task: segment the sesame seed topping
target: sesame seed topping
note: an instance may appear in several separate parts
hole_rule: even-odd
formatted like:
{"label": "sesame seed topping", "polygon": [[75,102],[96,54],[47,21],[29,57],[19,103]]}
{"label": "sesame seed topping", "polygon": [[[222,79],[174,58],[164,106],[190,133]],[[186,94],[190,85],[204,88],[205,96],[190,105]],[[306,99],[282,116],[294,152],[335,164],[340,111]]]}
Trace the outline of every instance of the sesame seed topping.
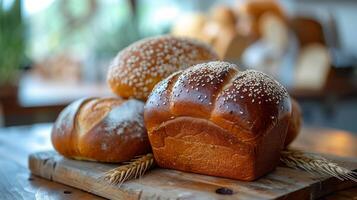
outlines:
{"label": "sesame seed topping", "polygon": [[153,85],[162,79],[165,78],[174,72],[188,67],[194,64],[210,60],[214,60],[218,57],[209,45],[192,39],[169,36],[160,36],[142,40],[132,44],[120,52],[113,61],[108,72],[108,82],[115,83],[115,87],[119,87],[121,85],[125,85],[133,88],[133,96],[137,98],[146,98],[151,91]]}
{"label": "sesame seed topping", "polygon": [[223,94],[226,94],[227,98],[226,100],[230,100],[235,101],[238,96],[239,91],[241,91],[239,96],[242,100],[246,97],[249,98],[252,103],[258,102],[259,105],[263,102],[261,100],[264,96],[265,102],[269,103],[273,103],[278,105],[282,100],[284,98],[288,96],[286,89],[279,83],[269,76],[261,72],[253,70],[247,70],[242,72],[238,72],[232,83],[231,87],[226,88]]}
{"label": "sesame seed topping", "polygon": [[[166,102],[172,106],[176,105],[166,101],[174,100],[182,100],[180,99],[172,98],[184,91],[187,92],[181,95],[184,96],[184,101],[188,100],[200,105],[214,105],[207,108],[213,109],[219,113],[230,114],[229,121],[238,115],[244,115],[239,117],[244,118],[247,124],[247,129],[261,124],[269,126],[268,122],[258,123],[258,120],[274,120],[279,119],[279,108],[284,109],[288,109],[285,105],[288,94],[285,88],[279,83],[269,76],[261,72],[253,70],[239,71],[236,65],[225,62],[214,61],[212,62],[198,64],[182,71],[176,73],[170,78],[166,79],[156,86],[154,93],[164,94],[159,103]],[[259,115],[260,110],[264,113],[269,113],[266,118]],[[172,89],[168,88],[163,85],[171,85]],[[250,110],[254,110],[252,116]]]}

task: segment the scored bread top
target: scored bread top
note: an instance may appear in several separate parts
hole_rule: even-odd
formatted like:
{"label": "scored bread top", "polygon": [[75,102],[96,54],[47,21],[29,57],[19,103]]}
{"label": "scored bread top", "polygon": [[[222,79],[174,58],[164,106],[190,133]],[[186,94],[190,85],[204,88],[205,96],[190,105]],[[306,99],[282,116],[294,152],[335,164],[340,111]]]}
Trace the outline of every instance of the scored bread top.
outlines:
{"label": "scored bread top", "polygon": [[111,64],[108,73],[108,82],[114,92],[119,95],[125,98],[132,97],[143,100],[146,100],[151,91],[156,84],[157,83],[174,72],[198,63],[213,60],[217,60],[218,56],[210,46],[197,40],[170,36],[160,36],[141,40],[129,46],[120,52],[118,54]]}
{"label": "scored bread top", "polygon": [[55,149],[60,153],[65,156],[78,159],[102,161],[105,162],[120,162],[130,160],[133,156],[142,154],[150,151],[150,147],[143,119],[144,103],[136,99],[125,100],[118,98],[84,98],[74,102],[65,108],[61,113],[54,124],[51,136],[52,143]]}
{"label": "scored bread top", "polygon": [[261,72],[251,70],[239,71],[237,66],[226,62],[215,61],[196,65],[183,71],[176,72],[158,84],[149,97],[145,107],[144,117],[146,126],[149,133],[158,128],[165,122],[181,116],[187,116],[210,120],[212,122],[235,135],[243,141],[250,141],[271,129],[283,118],[291,114],[291,105],[289,96],[285,88],[271,77]]}
{"label": "scored bread top", "polygon": [[103,120],[112,109],[122,104],[124,100],[113,98],[91,98],[93,99],[88,99],[82,103],[82,104],[78,110],[76,118],[76,131],[77,131],[79,135],[78,134],[79,137],[84,135],[96,125]]}

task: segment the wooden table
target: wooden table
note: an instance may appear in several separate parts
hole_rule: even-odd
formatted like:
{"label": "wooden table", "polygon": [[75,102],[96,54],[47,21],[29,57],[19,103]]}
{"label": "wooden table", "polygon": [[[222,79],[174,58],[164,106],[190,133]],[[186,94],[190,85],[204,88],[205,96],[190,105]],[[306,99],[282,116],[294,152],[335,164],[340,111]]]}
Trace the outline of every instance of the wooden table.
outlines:
{"label": "wooden table", "polygon": [[[34,152],[53,149],[50,142],[50,134],[51,124],[37,124],[31,126],[13,127],[0,129],[0,199],[103,199],[99,197],[80,190],[56,183],[31,175],[27,167],[27,158],[29,154]],[[301,133],[298,139],[294,142],[292,146],[299,149],[328,154],[347,157],[357,158],[357,135],[344,131],[320,128],[304,128]],[[357,187],[331,194],[323,198],[325,200],[335,199],[339,200],[352,199],[357,199]]]}

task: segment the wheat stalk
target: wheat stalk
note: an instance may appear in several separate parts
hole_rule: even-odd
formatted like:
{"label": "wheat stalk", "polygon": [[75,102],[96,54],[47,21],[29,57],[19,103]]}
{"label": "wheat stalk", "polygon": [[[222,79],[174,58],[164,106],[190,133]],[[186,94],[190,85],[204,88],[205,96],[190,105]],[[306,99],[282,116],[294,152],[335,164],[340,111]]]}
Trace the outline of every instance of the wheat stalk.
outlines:
{"label": "wheat stalk", "polygon": [[101,178],[107,181],[111,184],[120,185],[124,182],[128,180],[134,179],[140,177],[145,174],[145,172],[153,166],[154,162],[153,156],[150,152],[149,154],[138,156],[125,164],[104,173],[104,174]]}
{"label": "wheat stalk", "polygon": [[292,149],[282,150],[280,160],[287,166],[291,168],[303,170],[313,174],[326,175],[330,175],[339,179],[340,180],[351,180],[357,182],[357,173],[342,167],[335,163],[330,161],[323,157],[315,154]]}

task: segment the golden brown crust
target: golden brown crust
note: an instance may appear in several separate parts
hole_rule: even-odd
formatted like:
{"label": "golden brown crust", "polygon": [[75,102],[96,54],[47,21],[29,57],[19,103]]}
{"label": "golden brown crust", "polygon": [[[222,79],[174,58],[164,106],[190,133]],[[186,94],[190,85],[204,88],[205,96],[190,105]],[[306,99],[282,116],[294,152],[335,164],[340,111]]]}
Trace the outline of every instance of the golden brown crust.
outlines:
{"label": "golden brown crust", "polygon": [[161,36],[142,40],[131,45],[120,52],[113,61],[109,69],[107,80],[113,92],[122,97],[127,98],[132,97],[137,99],[146,100],[151,91],[156,84],[157,83],[174,72],[188,67],[194,64],[212,60],[217,60],[218,57],[211,47],[204,43],[191,39],[169,36]]}
{"label": "golden brown crust", "polygon": [[81,99],[72,103],[68,106],[61,112],[53,126],[52,131],[51,137],[52,143],[55,149],[61,153],[63,155],[67,157],[78,154],[78,152],[77,148],[72,148],[77,145],[77,139],[73,133],[73,131],[75,128],[76,114],[83,103],[91,99]]}
{"label": "golden brown crust", "polygon": [[293,142],[294,140],[298,135],[300,131],[301,127],[302,120],[301,111],[300,107],[298,103],[295,99],[291,98],[292,108],[291,117],[290,117],[288,129],[287,134],[284,145],[287,146]]}
{"label": "golden brown crust", "polygon": [[88,160],[106,162],[120,162],[129,160],[137,155],[144,154],[150,152],[150,145],[147,136],[146,130],[143,123],[143,102],[136,100],[124,100],[116,98],[93,98],[89,99],[82,99],[74,102],[63,110],[53,126],[52,133],[52,142],[55,149],[61,154],[67,157],[84,160]]}
{"label": "golden brown crust", "polygon": [[[245,180],[253,180],[273,169],[279,160],[280,151],[283,147],[291,111],[290,99],[285,89],[278,83],[268,76],[260,72],[249,70],[240,72],[235,65],[224,62],[212,62],[196,65],[182,72],[178,72],[158,84],[151,94],[145,106],[144,117],[155,158],[160,166],[199,173]],[[209,152],[208,149],[216,149]]]}

